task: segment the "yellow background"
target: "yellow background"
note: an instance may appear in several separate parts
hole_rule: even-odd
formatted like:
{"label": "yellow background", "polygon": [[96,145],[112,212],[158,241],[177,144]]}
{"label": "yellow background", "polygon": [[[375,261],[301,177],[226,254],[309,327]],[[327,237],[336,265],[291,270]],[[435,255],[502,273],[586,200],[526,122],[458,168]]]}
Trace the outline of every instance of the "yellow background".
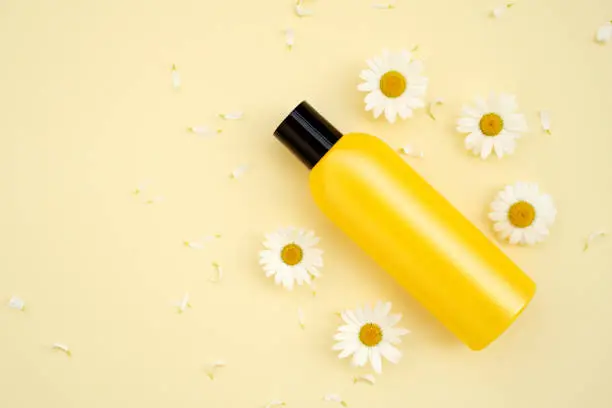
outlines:
{"label": "yellow background", "polygon": [[[316,15],[301,20],[292,13],[292,0],[175,0],[36,1],[6,0],[0,2],[0,284],[0,299],[4,306],[12,294],[21,296],[28,306],[24,313],[0,306],[0,407],[260,407],[273,398],[285,400],[290,408],[324,407],[321,397],[328,392],[340,392],[351,407],[592,408],[612,407],[612,238],[601,239],[586,254],[582,249],[585,237],[595,229],[612,229],[612,44],[603,47],[592,42],[596,28],[612,17],[611,1],[520,1],[498,21],[487,16],[499,1],[399,0],[395,10],[374,10],[369,0],[306,1]],[[519,180],[535,181],[554,197],[560,215],[547,242],[534,248],[502,247],[540,285],[535,300],[509,332],[483,352],[472,352],[453,338],[321,215],[308,196],[306,170],[271,135],[277,123],[300,99],[307,99],[342,130],[378,134],[396,148],[408,142],[425,151],[426,158],[407,160],[482,230],[492,237],[485,209],[502,185]],[[365,60],[385,48],[409,48],[418,43],[430,82],[429,97],[445,98],[435,123],[421,111],[412,119],[392,126],[365,113],[356,85]],[[337,311],[379,299],[391,300],[404,317],[402,325],[414,331],[402,343],[404,357],[398,367],[387,363],[377,385],[352,384],[353,369],[331,351]],[[512,157],[483,161],[468,154],[453,126],[462,104],[491,91],[515,92],[532,128]],[[265,278],[256,264],[263,233],[289,224],[314,229],[322,238],[326,266],[315,299],[306,288],[288,293]],[[224,133],[207,140],[187,133],[185,127],[203,124],[223,127]],[[224,236],[200,251],[183,247],[181,241],[219,232]],[[554,118],[552,137],[541,132],[536,111],[549,108]],[[207,379],[202,366],[219,358],[228,361],[214,382]],[[240,108],[247,113],[243,121],[222,122],[215,114]],[[210,283],[212,260],[222,263],[227,275],[221,284]],[[180,316],[172,304],[189,291],[193,307]],[[178,66],[184,85],[179,92],[171,88],[170,65]],[[294,27],[297,41],[291,53],[284,46],[283,28]],[[66,343],[73,351],[72,359],[49,349],[54,342]],[[251,166],[242,179],[229,180],[229,172],[243,164]],[[305,309],[306,330],[297,325],[297,307]],[[130,192],[145,180],[151,182],[139,197]],[[160,195],[165,200],[148,206],[143,200]]]}

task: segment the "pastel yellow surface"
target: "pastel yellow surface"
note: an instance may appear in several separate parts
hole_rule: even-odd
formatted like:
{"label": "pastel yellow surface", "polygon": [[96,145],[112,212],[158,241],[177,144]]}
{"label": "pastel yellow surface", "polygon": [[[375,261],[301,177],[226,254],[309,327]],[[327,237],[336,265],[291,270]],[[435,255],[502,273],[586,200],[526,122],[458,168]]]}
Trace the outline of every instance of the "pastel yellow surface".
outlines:
{"label": "pastel yellow surface", "polygon": [[[498,21],[487,16],[498,1],[399,0],[394,10],[374,10],[369,0],[306,1],[316,15],[301,20],[292,13],[292,0],[162,1],[29,1],[5,0],[0,6],[0,192],[0,302],[19,294],[26,302],[25,313],[0,306],[0,407],[260,407],[277,398],[296,408],[324,406],[323,395],[338,391],[351,407],[602,408],[611,407],[612,349],[612,237],[600,239],[583,253],[584,238],[597,229],[612,229],[612,44],[603,47],[592,42],[596,28],[612,17],[610,1],[519,1]],[[479,227],[492,237],[485,209],[502,185],[519,180],[535,181],[554,197],[560,215],[547,242],[535,248],[502,247],[538,284],[538,293],[527,311],[503,337],[478,354],[460,344],[322,216],[309,197],[306,169],[270,136],[277,123],[300,99],[307,99],[342,130],[378,134],[396,148],[411,142],[426,153],[425,160],[409,159],[414,167]],[[434,122],[422,111],[413,119],[392,126],[365,113],[356,85],[365,60],[385,48],[409,48],[418,43],[430,80],[429,96],[445,98]],[[412,332],[402,344],[404,356],[399,366],[386,365],[377,385],[351,384],[355,371],[331,351],[336,311],[379,299],[391,300]],[[483,161],[469,155],[453,126],[462,104],[492,90],[516,93],[532,128],[512,157]],[[256,261],[263,233],[287,225],[310,227],[321,236],[326,265],[314,299],[308,290],[286,292],[264,277]],[[184,247],[183,241],[215,233],[224,235],[201,250]],[[188,126],[222,127],[225,132],[207,139],[185,132]],[[553,136],[541,132],[536,112],[542,108],[552,111]],[[204,367],[220,358],[228,362],[210,381]],[[175,63],[182,77],[182,90],[172,90],[170,67]],[[213,260],[222,264],[225,276],[221,283],[211,283]],[[188,291],[192,307],[179,315],[173,305]],[[221,121],[217,113],[245,110],[242,121]],[[292,52],[285,47],[283,29],[294,27],[296,39]],[[73,357],[50,350],[55,342],[69,345]],[[230,180],[229,174],[244,163],[250,166],[242,177]],[[297,307],[304,309],[305,331],[298,326]],[[149,185],[136,197],[130,192],[148,179]],[[159,196],[165,200],[147,206],[143,201]]]}

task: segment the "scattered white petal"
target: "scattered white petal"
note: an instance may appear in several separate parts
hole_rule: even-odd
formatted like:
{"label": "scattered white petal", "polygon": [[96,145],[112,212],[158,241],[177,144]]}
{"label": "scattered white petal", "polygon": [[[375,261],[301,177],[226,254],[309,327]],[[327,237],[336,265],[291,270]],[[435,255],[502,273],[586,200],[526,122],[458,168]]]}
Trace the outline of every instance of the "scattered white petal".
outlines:
{"label": "scattered white petal", "polygon": [[491,15],[493,18],[499,18],[505,13],[507,9],[511,8],[514,4],[514,3],[510,2],[512,3],[506,3],[505,5],[497,7],[496,8],[492,10]]}
{"label": "scattered white petal", "polygon": [[232,112],[224,113],[217,115],[221,118],[225,120],[239,120],[243,118],[244,114],[244,112],[240,111],[234,111]]}
{"label": "scattered white petal", "polygon": [[374,375],[372,374],[364,374],[366,375],[355,376],[353,380],[354,384],[361,382],[367,383],[371,385],[373,385],[376,383],[376,379]]}
{"label": "scattered white petal", "polygon": [[294,9],[295,12],[298,17],[305,17],[313,15],[314,13],[312,10],[308,9],[303,6],[303,0],[297,0]]}
{"label": "scattered white petal", "polygon": [[223,269],[219,263],[215,261],[216,262],[212,262],[212,266],[215,271],[215,277],[209,280],[212,282],[218,283],[219,282],[223,279],[224,274]]}
{"label": "scattered white petal", "polygon": [[442,100],[444,99],[438,98],[430,102],[427,109],[427,113],[433,120],[437,120],[437,118],[435,116],[433,111],[435,106],[438,106],[443,105],[444,101]]}
{"label": "scattered white petal", "polygon": [[236,179],[244,175],[244,174],[248,169],[248,165],[242,165],[238,167],[231,172],[230,177],[232,179]]}
{"label": "scattered white petal", "polygon": [[200,250],[204,249],[204,245],[202,242],[196,241],[184,241],[183,243],[185,247]]}
{"label": "scattered white petal", "polygon": [[302,308],[298,308],[297,312],[298,314],[298,321],[300,328],[305,329],[305,320],[304,313]]}
{"label": "scattered white petal", "polygon": [[191,241],[189,240],[183,241],[183,245],[186,247],[199,250],[204,249],[206,241],[207,242],[209,242],[218,239],[219,239],[223,236],[220,234],[215,234],[213,235],[207,235],[200,239]]}
{"label": "scattered white petal", "polygon": [[185,294],[181,300],[174,305],[178,308],[178,313],[183,313],[187,308],[191,308],[191,305],[189,301],[189,295],[190,294],[186,293]]}
{"label": "scattered white petal", "polygon": [[186,128],[188,129],[186,130],[191,133],[195,134],[199,136],[209,137],[223,132],[223,130],[218,128],[219,129],[213,129],[206,126],[194,126]]}
{"label": "scattered white petal", "polygon": [[210,380],[214,380],[215,378],[215,373],[218,369],[226,366],[226,362],[222,360],[217,360],[217,361],[207,366],[206,371],[206,373]]}
{"label": "scattered white petal", "polygon": [[295,43],[295,31],[291,28],[289,28],[284,30],[285,36],[285,44],[290,51],[293,47]]}
{"label": "scattered white petal", "polygon": [[25,307],[25,302],[20,298],[16,296],[12,296],[9,301],[8,305],[10,308],[18,310],[23,311]]}
{"label": "scattered white petal", "polygon": [[72,355],[71,351],[67,345],[60,343],[55,343],[52,345],[52,349],[57,350],[64,352],[67,356],[71,357]]}
{"label": "scattered white petal", "polygon": [[278,400],[275,400],[271,401],[264,406],[264,408],[275,408],[282,407],[286,406],[286,403],[284,401]]}
{"label": "scattered white petal", "polygon": [[423,158],[425,154],[421,151],[416,150],[413,146],[408,144],[401,148],[399,150],[400,153],[407,156],[419,158]]}
{"label": "scattered white petal", "polygon": [[550,112],[545,110],[542,110],[539,112],[541,125],[543,130],[550,135],[551,134],[551,121]]}
{"label": "scattered white petal", "polygon": [[395,2],[390,2],[388,3],[374,3],[372,4],[372,8],[377,9],[381,9],[381,10],[385,9],[386,10],[390,9],[394,9],[396,6]]}
{"label": "scattered white petal", "polygon": [[340,395],[333,393],[332,393],[325,395],[323,398],[324,401],[329,402],[336,402],[341,404],[342,406],[347,407],[348,405],[341,397]]}
{"label": "scattered white petal", "polygon": [[612,20],[611,20],[599,27],[596,33],[596,41],[602,44],[604,44],[612,40]]}
{"label": "scattered white petal", "polygon": [[171,72],[172,80],[172,84],[175,89],[179,89],[181,87],[182,83],[180,74],[175,64],[173,64],[172,67]]}
{"label": "scattered white petal", "polygon": [[141,194],[150,184],[151,183],[147,181],[140,183],[133,191],[132,189],[132,194],[136,196]]}
{"label": "scattered white petal", "polygon": [[145,204],[149,204],[149,205],[162,202],[163,200],[164,202],[164,197],[162,196],[155,196],[155,197],[145,200]]}
{"label": "scattered white petal", "polygon": [[602,238],[608,235],[607,231],[603,230],[599,230],[592,233],[588,236],[584,246],[583,250],[586,251],[588,250],[591,244],[595,239]]}

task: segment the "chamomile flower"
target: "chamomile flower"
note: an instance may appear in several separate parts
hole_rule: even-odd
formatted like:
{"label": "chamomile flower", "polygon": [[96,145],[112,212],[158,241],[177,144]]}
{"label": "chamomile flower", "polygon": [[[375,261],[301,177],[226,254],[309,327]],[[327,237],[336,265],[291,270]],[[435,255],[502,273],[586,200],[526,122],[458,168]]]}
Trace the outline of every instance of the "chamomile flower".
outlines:
{"label": "chamomile flower", "polygon": [[408,333],[406,329],[393,327],[403,318],[401,314],[388,315],[391,309],[391,302],[378,302],[373,309],[368,305],[363,308],[341,312],[341,316],[345,324],[339,327],[334,337],[337,342],[332,349],[340,351],[339,358],[345,358],[352,355],[352,362],[354,366],[362,367],[369,361],[376,374],[382,372],[382,356],[393,363],[398,363],[401,357],[401,353],[394,345],[401,343],[400,337]]}
{"label": "chamomile flower", "polygon": [[502,240],[507,240],[512,244],[522,244],[533,245],[544,240],[549,234],[549,227],[553,224],[556,217],[556,212],[551,196],[541,193],[537,184],[520,182],[509,186],[499,192],[490,206],[491,210],[489,217],[494,223],[494,229]]}
{"label": "chamomile flower", "polygon": [[369,68],[360,72],[360,78],[365,81],[359,85],[357,90],[368,93],[364,100],[366,105],[365,110],[372,111],[376,119],[384,112],[386,118],[390,123],[394,123],[398,115],[403,119],[411,117],[414,109],[425,107],[425,103],[422,98],[427,91],[428,78],[421,75],[423,67],[422,61],[414,60],[411,52],[404,50],[398,53],[392,53],[385,50],[382,55],[367,61]]}
{"label": "chamomile flower", "polygon": [[267,234],[263,244],[266,249],[260,252],[260,264],[264,270],[267,277],[273,276],[277,285],[282,285],[289,290],[293,289],[296,282],[298,285],[311,284],[313,278],[320,275],[319,269],[323,266],[322,251],[315,247],[320,240],[313,232],[291,227]]}
{"label": "chamomile flower", "polygon": [[527,132],[527,124],[524,114],[516,113],[517,105],[514,95],[501,94],[497,96],[492,93],[487,100],[477,98],[474,106],[463,106],[462,117],[458,120],[457,131],[469,134],[465,139],[465,148],[485,160],[494,151],[499,158],[514,152],[516,143],[522,132]]}

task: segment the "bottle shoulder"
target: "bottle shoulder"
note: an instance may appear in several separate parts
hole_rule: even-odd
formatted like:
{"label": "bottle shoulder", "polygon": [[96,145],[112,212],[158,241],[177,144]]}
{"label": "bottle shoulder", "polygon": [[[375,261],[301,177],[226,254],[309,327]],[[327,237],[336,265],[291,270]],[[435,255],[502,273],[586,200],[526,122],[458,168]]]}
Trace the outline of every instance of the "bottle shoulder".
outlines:
{"label": "bottle shoulder", "polygon": [[410,170],[404,161],[391,147],[378,137],[362,133],[350,133],[343,136],[323,157],[311,170],[309,181],[311,190],[329,189],[342,184],[365,183],[372,183],[381,178],[397,177]]}

